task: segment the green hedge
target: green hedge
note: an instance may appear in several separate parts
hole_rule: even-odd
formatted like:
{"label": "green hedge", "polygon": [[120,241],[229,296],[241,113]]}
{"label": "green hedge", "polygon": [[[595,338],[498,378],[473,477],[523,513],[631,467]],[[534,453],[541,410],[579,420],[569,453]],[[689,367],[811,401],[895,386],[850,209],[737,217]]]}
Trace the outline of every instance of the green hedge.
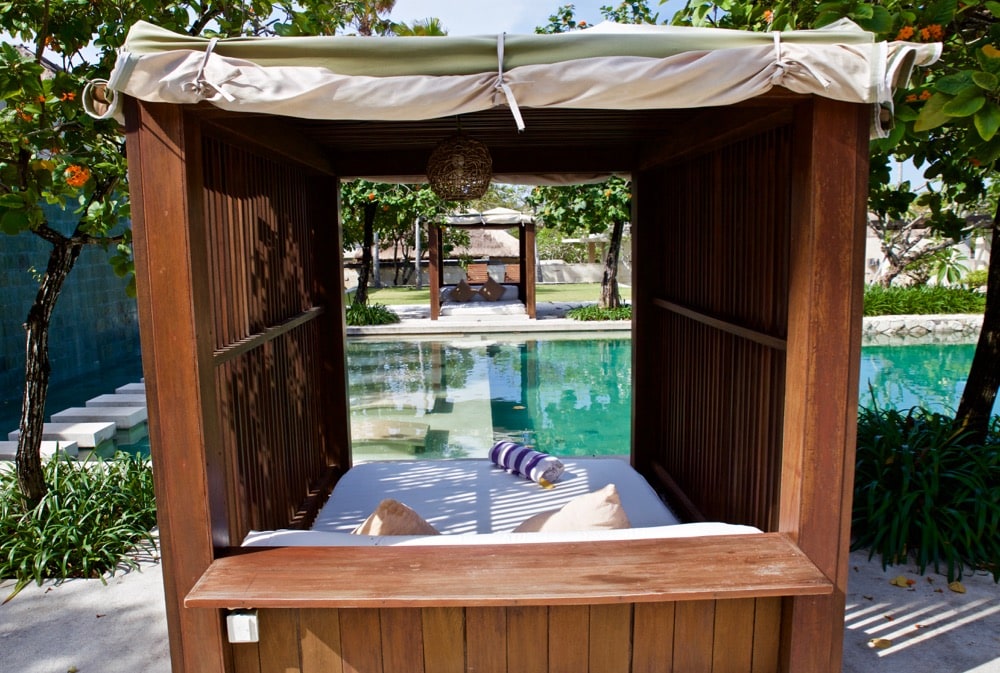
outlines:
{"label": "green hedge", "polygon": [[870,285],[865,288],[864,301],[864,316],[871,316],[921,314],[960,314],[983,313],[985,306],[985,295],[973,289],[937,286],[889,287]]}

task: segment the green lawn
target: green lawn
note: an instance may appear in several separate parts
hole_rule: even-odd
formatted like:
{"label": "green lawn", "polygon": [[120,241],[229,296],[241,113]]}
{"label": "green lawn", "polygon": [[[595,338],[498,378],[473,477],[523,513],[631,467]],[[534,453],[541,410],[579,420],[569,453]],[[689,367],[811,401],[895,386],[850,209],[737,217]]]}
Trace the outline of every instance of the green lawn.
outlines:
{"label": "green lawn", "polygon": [[[597,301],[600,293],[600,283],[583,283],[581,284],[540,284],[536,286],[536,302],[566,302]],[[369,288],[369,298],[370,302],[388,305],[409,304],[428,304],[430,300],[428,288],[417,290],[411,287],[387,287],[379,289]],[[619,287],[623,300],[631,300],[631,287]]]}

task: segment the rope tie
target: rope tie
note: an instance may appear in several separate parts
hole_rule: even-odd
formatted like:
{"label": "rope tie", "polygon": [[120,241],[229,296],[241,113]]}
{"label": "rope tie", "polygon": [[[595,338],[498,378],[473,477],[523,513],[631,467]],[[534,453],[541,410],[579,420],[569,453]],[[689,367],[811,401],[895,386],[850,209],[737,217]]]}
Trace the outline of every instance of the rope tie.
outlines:
{"label": "rope tie", "polygon": [[518,131],[524,131],[525,125],[520,110],[512,90],[509,85],[505,82],[503,69],[504,53],[504,45],[505,33],[501,33],[498,37],[497,47],[498,57],[498,77],[493,88],[501,90],[504,94],[517,124]]}
{"label": "rope tie", "polygon": [[219,38],[211,38],[208,44],[198,71],[193,82],[188,82],[183,85],[184,90],[188,91],[192,91],[201,98],[209,98],[216,93],[221,96],[229,102],[233,102],[236,100],[234,96],[220,88],[220,85],[225,83],[225,81],[218,85],[210,81],[206,78],[205,73],[209,58],[213,51]]}
{"label": "rope tie", "polygon": [[829,87],[831,82],[819,74],[808,64],[800,61],[790,60],[785,60],[782,50],[780,35],[780,31],[775,31],[773,34],[775,49],[775,65],[778,69],[771,78],[773,84],[778,85],[788,71],[793,67],[798,67],[803,69],[819,83],[824,89]]}

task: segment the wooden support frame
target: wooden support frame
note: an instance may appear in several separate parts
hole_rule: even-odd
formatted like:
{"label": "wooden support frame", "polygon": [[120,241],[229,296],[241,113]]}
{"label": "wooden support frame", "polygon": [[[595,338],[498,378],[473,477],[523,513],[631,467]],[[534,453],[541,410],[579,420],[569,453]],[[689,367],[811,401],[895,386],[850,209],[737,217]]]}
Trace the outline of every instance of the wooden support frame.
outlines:
{"label": "wooden support frame", "polygon": [[[342,288],[336,208],[328,199],[342,158],[293,145],[309,141],[274,118],[226,125],[222,114],[126,101],[139,302],[174,672],[234,673],[350,663],[354,670],[557,670],[568,661],[592,671],[686,670],[837,671],[840,663],[857,391],[868,108],[790,94],[761,101],[759,118],[718,131],[689,141],[676,137],[617,154],[634,167],[633,233],[635,247],[633,464],[665,492],[678,495],[691,515],[759,525],[767,534],[728,539],[514,547],[509,548],[287,549],[247,551],[236,548],[252,520],[282,521],[288,484],[300,489],[305,507],[288,515],[288,524],[303,523],[350,460]],[[274,193],[255,187],[226,201],[207,187],[205,148],[218,139],[262,158],[269,181],[295,179],[295,189]],[[221,314],[241,315],[243,296],[220,294],[217,267],[233,263],[212,246],[240,240],[271,286],[248,275],[245,289],[262,303],[252,329]],[[558,565],[566,581],[530,595],[490,587],[484,576]],[[256,606],[267,637],[253,647],[228,644],[222,626],[225,609]],[[668,184],[681,178],[738,194],[740,200],[674,198]],[[323,255],[314,275],[288,272],[281,245],[297,225],[295,252]],[[322,408],[315,432],[276,442],[284,416]],[[721,256],[727,276],[710,272],[701,287],[686,260],[705,248]],[[440,232],[431,227],[432,314],[439,311],[443,275]],[[524,633],[546,633],[545,657],[528,659],[517,645]],[[691,483],[726,478],[741,492],[710,499]],[[534,278],[534,231],[521,235],[522,279]],[[692,437],[688,452],[708,462],[693,476],[671,451]],[[697,355],[699,365],[678,378],[673,352]],[[245,380],[271,404],[249,403],[238,395]],[[731,581],[732,562],[751,570],[744,581]],[[563,640],[588,644],[582,651],[564,652]],[[543,153],[528,153],[520,160],[525,170]],[[239,174],[230,185],[211,189],[244,189]],[[533,285],[523,288],[525,303],[534,303]],[[686,563],[686,573],[663,571]]]}

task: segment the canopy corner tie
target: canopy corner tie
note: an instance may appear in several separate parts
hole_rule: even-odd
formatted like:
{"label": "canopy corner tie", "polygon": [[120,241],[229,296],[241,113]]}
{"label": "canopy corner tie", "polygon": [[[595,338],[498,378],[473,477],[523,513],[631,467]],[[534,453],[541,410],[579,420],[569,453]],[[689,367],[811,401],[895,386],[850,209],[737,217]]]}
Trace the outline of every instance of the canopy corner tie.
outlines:
{"label": "canopy corner tie", "polygon": [[517,125],[518,131],[524,131],[525,125],[518,105],[512,90],[509,85],[505,82],[503,69],[504,53],[504,42],[506,33],[502,33],[498,35],[497,49],[498,57],[498,77],[493,88],[502,90],[514,117]]}
{"label": "canopy corner tie", "polygon": [[195,77],[194,81],[185,83],[182,87],[187,91],[192,91],[201,98],[208,98],[217,93],[229,102],[233,102],[236,100],[234,96],[220,88],[220,86],[210,81],[206,78],[205,73],[209,58],[213,51],[219,38],[212,37],[209,41],[198,71]]}
{"label": "canopy corner tie", "polygon": [[791,67],[796,66],[800,67],[810,75],[825,89],[829,87],[831,82],[813,69],[809,64],[804,62],[785,59],[782,50],[781,35],[781,31],[774,31],[773,36],[775,51],[775,64],[777,71],[772,75],[771,79],[773,84],[778,85],[786,73]]}

